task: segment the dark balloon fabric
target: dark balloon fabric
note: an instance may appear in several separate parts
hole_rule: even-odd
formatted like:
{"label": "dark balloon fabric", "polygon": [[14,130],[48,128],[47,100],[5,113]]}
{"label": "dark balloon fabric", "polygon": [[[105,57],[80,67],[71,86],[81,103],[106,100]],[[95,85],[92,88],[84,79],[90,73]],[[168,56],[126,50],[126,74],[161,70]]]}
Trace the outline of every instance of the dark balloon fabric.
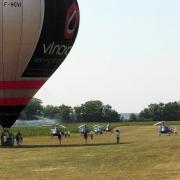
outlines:
{"label": "dark balloon fabric", "polygon": [[79,17],[79,12],[78,8],[77,3],[70,0],[63,1],[55,0],[51,1],[49,0],[45,0],[45,10],[44,21],[42,30],[40,38],[36,49],[31,60],[30,61],[22,76],[25,77],[49,77],[57,68],[62,62],[65,58],[71,49],[77,34],[78,29]]}
{"label": "dark balloon fabric", "polygon": [[0,87],[0,124],[4,127],[11,127],[17,119],[23,109],[37,92],[62,63],[72,48],[78,32],[80,15],[79,14],[79,8],[76,0],[20,0],[16,2],[10,0],[4,1],[0,0],[3,5],[0,11]]}

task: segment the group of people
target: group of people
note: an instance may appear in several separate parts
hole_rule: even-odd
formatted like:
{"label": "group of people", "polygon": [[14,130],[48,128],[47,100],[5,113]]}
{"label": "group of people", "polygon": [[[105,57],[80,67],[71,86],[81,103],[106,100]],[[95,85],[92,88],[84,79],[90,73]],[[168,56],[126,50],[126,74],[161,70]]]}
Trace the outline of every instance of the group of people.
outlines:
{"label": "group of people", "polygon": [[[94,133],[91,129],[90,133],[89,131],[86,127],[86,125],[82,133],[83,135],[85,144],[89,143],[88,142],[88,137],[90,134],[90,139],[93,140],[93,135]],[[116,143],[119,144],[120,142],[120,130],[118,129],[115,130],[115,135]]]}
{"label": "group of people", "polygon": [[56,131],[59,142],[60,145],[62,141],[62,136],[66,137],[64,138],[70,137],[70,131],[69,130],[67,131],[63,131],[58,128],[56,128]]}
{"label": "group of people", "polygon": [[[15,141],[16,141],[17,145],[21,145],[21,144],[23,141],[23,135],[21,131],[19,129],[16,135],[14,136],[11,131],[7,128],[4,128],[1,134],[1,145],[4,146],[13,146]],[[91,130],[90,132],[89,129],[85,127],[82,133],[84,138],[84,143],[87,144],[88,142],[88,138],[90,135],[90,139],[93,140],[94,136],[94,132]],[[70,133],[69,129],[68,131],[63,131],[57,128],[56,131],[57,129],[57,135],[59,142],[60,145],[62,142],[62,136],[66,137],[64,138],[70,137]],[[119,144],[120,142],[120,132],[117,128],[115,131],[115,135],[116,143]]]}
{"label": "group of people", "polygon": [[15,137],[12,132],[7,128],[4,128],[1,134],[1,145],[4,146],[12,146],[14,145],[14,141],[16,141],[17,145],[20,145],[21,144],[23,140],[23,136],[20,130],[18,130],[18,131]]}

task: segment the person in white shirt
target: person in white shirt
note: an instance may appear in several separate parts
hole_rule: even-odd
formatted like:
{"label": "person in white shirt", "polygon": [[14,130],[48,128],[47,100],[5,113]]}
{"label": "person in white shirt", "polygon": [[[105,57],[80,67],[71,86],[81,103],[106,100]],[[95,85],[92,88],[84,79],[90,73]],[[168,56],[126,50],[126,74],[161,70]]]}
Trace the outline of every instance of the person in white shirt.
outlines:
{"label": "person in white shirt", "polygon": [[91,129],[90,133],[91,141],[93,138],[93,131]]}
{"label": "person in white shirt", "polygon": [[120,131],[118,129],[115,131],[116,143],[119,144],[120,140]]}

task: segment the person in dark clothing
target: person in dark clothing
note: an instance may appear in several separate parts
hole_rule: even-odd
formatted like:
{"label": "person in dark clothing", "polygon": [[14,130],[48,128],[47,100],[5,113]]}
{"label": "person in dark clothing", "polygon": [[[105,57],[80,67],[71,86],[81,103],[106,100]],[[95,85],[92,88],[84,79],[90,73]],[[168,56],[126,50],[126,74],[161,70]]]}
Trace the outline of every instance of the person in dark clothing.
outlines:
{"label": "person in dark clothing", "polygon": [[84,132],[84,136],[85,144],[87,144],[88,137],[88,133],[86,132]]}
{"label": "person in dark clothing", "polygon": [[88,132],[89,132],[87,127],[85,126],[83,134],[84,136],[85,144],[89,143],[88,142]]}
{"label": "person in dark clothing", "polygon": [[23,139],[22,133],[19,131],[18,132],[16,135],[16,141],[17,145],[20,145],[22,143]]}
{"label": "person in dark clothing", "polygon": [[59,131],[57,132],[59,143],[60,145],[61,143],[62,136],[61,131]]}

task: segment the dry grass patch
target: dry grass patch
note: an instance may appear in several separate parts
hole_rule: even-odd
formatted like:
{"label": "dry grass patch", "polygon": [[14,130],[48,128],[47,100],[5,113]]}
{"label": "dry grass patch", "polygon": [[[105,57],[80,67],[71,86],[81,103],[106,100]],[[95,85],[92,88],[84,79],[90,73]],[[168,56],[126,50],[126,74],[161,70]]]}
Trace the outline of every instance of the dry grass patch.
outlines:
{"label": "dry grass patch", "polygon": [[115,144],[114,134],[109,133],[98,136],[95,135],[93,141],[89,140],[89,144],[84,145],[84,141],[82,136],[78,134],[72,134],[71,138],[62,139],[62,145],[59,145],[56,137],[52,138],[48,136],[28,137],[24,139],[24,146],[17,148],[16,147],[10,148],[0,148],[0,162],[1,160],[0,169],[1,175],[0,179],[21,179],[25,180],[38,179],[46,179],[50,180],[69,179],[69,180],[84,179],[90,180],[95,179],[99,180],[128,179],[151,179],[178,179],[180,176],[180,136],[169,136],[165,135],[159,137],[153,126],[124,126],[120,128],[122,135],[121,144]]}

